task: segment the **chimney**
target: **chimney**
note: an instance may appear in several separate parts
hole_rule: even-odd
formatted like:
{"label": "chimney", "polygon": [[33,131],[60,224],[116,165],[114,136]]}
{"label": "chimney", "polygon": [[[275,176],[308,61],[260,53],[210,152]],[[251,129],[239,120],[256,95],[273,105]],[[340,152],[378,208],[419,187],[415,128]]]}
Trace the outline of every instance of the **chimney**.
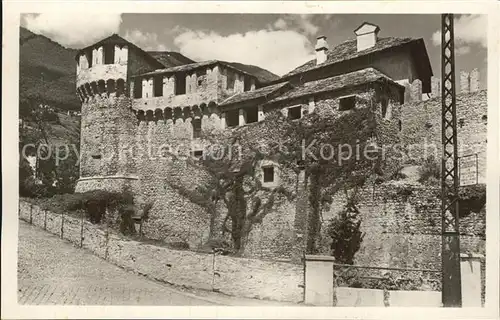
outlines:
{"label": "chimney", "polygon": [[376,25],[365,22],[363,24],[353,31],[356,35],[357,49],[358,52],[368,49],[376,45],[378,33],[381,29]]}
{"label": "chimney", "polygon": [[315,47],[316,55],[316,64],[318,65],[324,63],[327,59],[328,44],[326,40],[326,36],[319,36],[317,39],[317,43]]}

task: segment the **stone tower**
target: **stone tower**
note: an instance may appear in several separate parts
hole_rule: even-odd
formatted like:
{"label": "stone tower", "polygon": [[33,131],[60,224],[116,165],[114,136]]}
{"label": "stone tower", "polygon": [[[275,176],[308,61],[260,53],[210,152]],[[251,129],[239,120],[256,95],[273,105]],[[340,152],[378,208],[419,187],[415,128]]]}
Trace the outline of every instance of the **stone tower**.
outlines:
{"label": "stone tower", "polygon": [[113,191],[119,191],[129,188],[136,188],[138,181],[132,150],[136,127],[136,118],[131,109],[132,100],[129,95],[127,81],[131,71],[129,65],[131,53],[131,45],[126,40],[114,35],[79,51],[76,57],[77,63],[77,93],[82,103],[81,114],[80,175],[75,192],[82,192],[98,189]]}

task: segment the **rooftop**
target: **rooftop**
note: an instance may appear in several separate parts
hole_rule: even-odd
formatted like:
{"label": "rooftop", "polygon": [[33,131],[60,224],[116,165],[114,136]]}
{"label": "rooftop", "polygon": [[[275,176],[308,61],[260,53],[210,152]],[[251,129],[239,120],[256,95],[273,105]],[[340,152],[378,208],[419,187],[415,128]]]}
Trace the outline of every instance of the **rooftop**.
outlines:
{"label": "rooftop", "polygon": [[364,69],[332,77],[305,83],[297,87],[274,99],[269,102],[277,102],[315,94],[323,92],[327,92],[368,83],[371,83],[379,81],[383,81],[391,83],[396,86],[403,88],[403,86],[395,82],[387,76],[378,70],[373,68]]}
{"label": "rooftop", "polygon": [[387,37],[379,38],[373,47],[357,52],[357,40],[355,39],[348,40],[334,47],[327,51],[327,61],[321,64],[317,65],[315,59],[312,60],[300,66],[283,76],[282,79],[284,79],[299,73],[316,69],[326,66],[374,53],[410,44],[416,44],[423,43],[423,39]]}
{"label": "rooftop", "polygon": [[262,98],[266,98],[270,95],[276,92],[290,83],[287,82],[279,83],[260,88],[260,89],[238,93],[230,97],[223,101],[220,105],[221,106],[229,105],[245,101],[253,100]]}

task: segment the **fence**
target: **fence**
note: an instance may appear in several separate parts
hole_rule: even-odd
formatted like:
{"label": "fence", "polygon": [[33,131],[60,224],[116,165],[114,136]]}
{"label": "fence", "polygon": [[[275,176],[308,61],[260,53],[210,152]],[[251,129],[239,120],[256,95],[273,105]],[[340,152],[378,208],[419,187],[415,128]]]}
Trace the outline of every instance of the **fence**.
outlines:
{"label": "fence", "polygon": [[[334,257],[327,256],[305,255],[305,295],[304,299],[306,304],[329,306],[371,306],[386,307],[391,306],[406,307],[441,307],[440,281],[441,271],[437,270],[348,265],[335,263]],[[482,306],[481,297],[481,272],[480,263],[481,257],[477,255],[462,255],[461,271],[462,275],[462,306],[478,307]]]}
{"label": "fence", "polygon": [[156,280],[175,285],[222,292],[230,295],[287,302],[302,302],[303,272],[303,266],[289,263],[242,258],[183,250],[177,250],[128,239],[112,232],[112,229],[93,224],[80,217],[50,212],[30,203],[20,201],[19,208],[19,218],[73,243],[76,246],[91,251],[96,255],[118,266]]}

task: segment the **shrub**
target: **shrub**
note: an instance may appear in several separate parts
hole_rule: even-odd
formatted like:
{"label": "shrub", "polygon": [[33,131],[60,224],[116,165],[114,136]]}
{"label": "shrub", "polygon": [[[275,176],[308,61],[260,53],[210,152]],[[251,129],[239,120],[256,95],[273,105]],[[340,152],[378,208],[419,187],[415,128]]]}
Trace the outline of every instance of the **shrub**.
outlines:
{"label": "shrub", "polygon": [[420,176],[418,181],[421,183],[425,183],[434,184],[439,181],[439,180],[441,176],[441,166],[438,162],[434,157],[435,156],[429,156],[428,158],[424,160],[424,161],[419,169],[419,174]]}
{"label": "shrub", "polygon": [[331,253],[335,258],[337,262],[345,264],[353,264],[355,254],[359,249],[364,236],[360,229],[361,221],[359,218],[359,213],[355,206],[349,204],[345,209],[340,212],[338,216],[331,220],[327,227],[327,235],[332,239],[331,248]]}

